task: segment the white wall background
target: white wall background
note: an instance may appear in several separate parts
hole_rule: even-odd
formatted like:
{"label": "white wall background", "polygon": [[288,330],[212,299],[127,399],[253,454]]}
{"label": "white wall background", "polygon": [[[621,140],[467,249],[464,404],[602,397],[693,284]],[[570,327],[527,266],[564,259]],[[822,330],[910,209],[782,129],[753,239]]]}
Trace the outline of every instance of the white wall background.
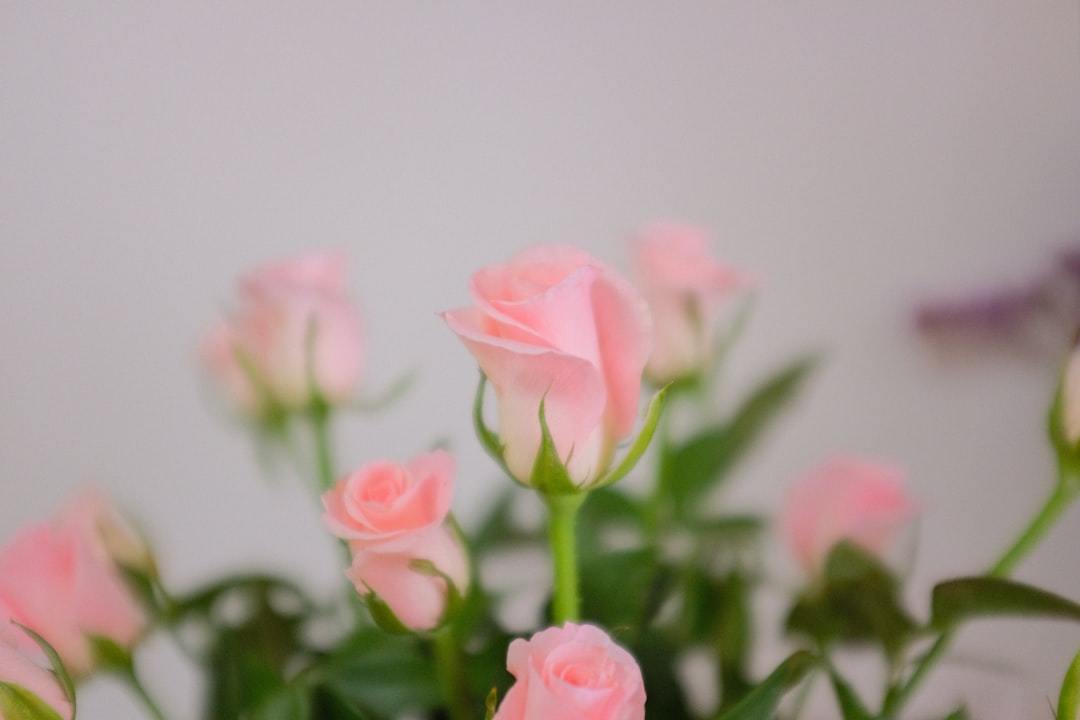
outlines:
{"label": "white wall background", "polygon": [[[1076,0],[954,2],[445,3],[3,3],[0,14],[0,539],[49,512],[87,481],[102,485],[151,530],[167,580],[179,589],[250,564],[286,571],[321,589],[339,582],[335,556],[298,482],[264,483],[248,438],[216,417],[192,361],[198,336],[230,296],[234,276],[261,261],[330,245],[351,253],[353,289],[367,311],[371,388],[377,391],[410,367],[423,372],[409,396],[385,414],[352,418],[340,428],[341,455],[353,465],[382,455],[401,459],[448,436],[461,458],[455,510],[467,519],[483,508],[499,479],[472,439],[467,417],[475,376],[474,363],[433,313],[465,302],[468,274],[535,241],[570,241],[625,267],[623,238],[656,217],[689,220],[715,229],[719,252],[767,279],[757,313],[728,377],[735,390],[800,349],[828,347],[828,360],[803,401],[741,476],[729,502],[767,508],[795,474],[837,450],[901,461],[926,505],[911,598],[920,611],[935,579],[983,568],[1025,522],[1048,486],[1052,466],[1041,428],[1054,374],[1050,365],[994,356],[975,364],[942,366],[910,330],[908,309],[919,298],[1023,279],[1040,271],[1056,251],[1080,240],[1080,12]],[[968,692],[980,718],[1050,718],[1049,702],[1080,639],[1075,625],[982,622],[962,635],[956,653],[1010,667],[940,672],[918,706],[929,713]],[[1074,510],[1018,575],[1079,598],[1080,512]],[[195,676],[161,641],[147,648],[152,685],[179,719],[195,716]],[[91,720],[137,714],[108,682],[89,686],[80,717]],[[763,670],[780,657],[775,647],[757,659]]]}

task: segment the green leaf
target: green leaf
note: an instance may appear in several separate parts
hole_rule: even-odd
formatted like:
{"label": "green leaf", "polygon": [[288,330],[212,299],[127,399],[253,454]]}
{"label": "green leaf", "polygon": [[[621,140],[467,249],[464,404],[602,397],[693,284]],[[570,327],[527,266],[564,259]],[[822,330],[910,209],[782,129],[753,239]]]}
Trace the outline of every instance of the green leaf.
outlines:
{"label": "green leaf", "polygon": [[816,364],[816,357],[803,357],[771,377],[755,389],[726,423],[707,429],[681,445],[670,449],[661,460],[662,484],[670,490],[680,517],[689,517],[697,512],[701,495],[715,483],[724,478],[739,460],[754,444],[794,397]]}
{"label": "green leaf", "polygon": [[721,716],[720,720],[766,720],[774,717],[779,703],[785,692],[801,681],[819,662],[816,656],[806,651],[797,651],[780,664],[774,671],[759,684],[736,705]]}
{"label": "green leaf", "polygon": [[127,675],[133,672],[133,661],[129,651],[110,638],[99,635],[89,635],[88,640],[95,666],[105,672],[114,672],[123,675]]}
{"label": "green leaf", "polygon": [[13,683],[0,682],[0,716],[6,720],[64,720],[55,709],[50,706],[38,696],[29,690]]}
{"label": "green leaf", "polygon": [[559,456],[546,421],[545,408],[545,400],[541,399],[538,412],[539,423],[541,430],[541,442],[534,461],[529,484],[547,496],[580,494],[583,490],[570,477],[563,460]]}
{"label": "green leaf", "polygon": [[485,720],[493,720],[497,708],[498,698],[498,689],[493,687],[488,694],[485,701]]}
{"label": "green leaf", "polygon": [[659,608],[658,596],[662,596],[662,588],[670,586],[671,575],[657,567],[657,558],[652,548],[641,548],[602,554],[592,555],[582,563],[580,576],[583,617],[610,628],[627,628],[636,634]]}
{"label": "green leaf", "polygon": [[348,702],[361,711],[377,717],[397,717],[408,712],[420,712],[441,706],[442,698],[431,661],[422,651],[415,636],[388,635],[374,628],[366,628],[349,637],[323,662],[311,669],[308,680],[333,692],[340,700]]}
{"label": "green leaf", "polygon": [[943,629],[969,619],[985,617],[1012,616],[1025,616],[1080,620],[1080,605],[1063,597],[1038,588],[1015,581],[1001,578],[979,576],[956,579],[940,583],[933,589],[931,607],[932,616],[931,623],[935,628]]}
{"label": "green leaf", "polygon": [[1077,720],[1080,716],[1080,652],[1074,658],[1065,675],[1060,692],[1056,718],[1060,720]]}
{"label": "green leaf", "polygon": [[[655,631],[648,632],[628,648],[639,662],[648,696],[647,705],[648,717],[663,720],[692,720],[695,716],[690,712],[683,688],[675,674],[679,658],[684,648],[672,640]],[[621,637],[616,636],[616,640],[622,643]]]}
{"label": "green leaf", "polygon": [[[962,707],[959,708],[943,718],[941,720],[968,720],[968,714],[966,708]],[[1059,720],[1062,720],[1062,716],[1058,715]]]}
{"label": "green leaf", "polygon": [[874,720],[874,716],[866,709],[861,700],[847,681],[838,674],[834,669],[830,669],[830,678],[844,720]]}
{"label": "green leaf", "polygon": [[668,388],[666,387],[654,394],[649,403],[642,428],[624,457],[618,464],[590,487],[598,488],[610,485],[621,479],[631,472],[647,449],[655,433],[657,427],[662,416],[668,394]]}
{"label": "green leaf", "polygon": [[14,621],[10,621],[30,637],[39,647],[45,655],[49,662],[53,672],[57,677],[65,694],[66,699],[71,703],[73,718],[76,710],[76,695],[73,680],[55,649],[38,633],[30,628]]}
{"label": "green leaf", "polygon": [[901,651],[916,629],[916,625],[901,605],[898,582],[876,557],[851,542],[841,542],[832,549],[827,557],[821,586],[799,599],[788,615],[787,630],[805,634],[824,647],[837,640],[861,642],[872,641],[879,643],[891,658]]}
{"label": "green leaf", "polygon": [[[253,720],[309,720],[313,717],[311,703],[307,687],[301,683],[290,683],[271,696],[252,713]],[[320,715],[320,720],[326,717]]]}

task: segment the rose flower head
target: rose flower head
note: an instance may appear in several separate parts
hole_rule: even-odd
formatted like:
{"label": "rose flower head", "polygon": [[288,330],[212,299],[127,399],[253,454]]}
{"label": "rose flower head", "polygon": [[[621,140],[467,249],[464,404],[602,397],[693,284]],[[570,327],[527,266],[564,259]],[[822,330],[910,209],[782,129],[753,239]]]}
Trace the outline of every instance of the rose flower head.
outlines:
{"label": "rose flower head", "polygon": [[836,457],[798,480],[788,493],[781,515],[781,525],[788,544],[801,565],[811,573],[819,571],[832,548],[845,539],[879,557],[884,555],[900,532],[904,530],[917,512],[918,505],[905,488],[901,471],[889,465],[846,457]]}
{"label": "rose flower head", "polygon": [[363,348],[359,312],[345,292],[345,256],[325,252],[267,265],[242,278],[238,284],[238,302],[233,312],[216,324],[204,339],[202,353],[204,364],[233,405],[243,414],[258,418],[277,410],[302,410],[319,401],[337,405],[349,399],[358,385],[362,368]]}
{"label": "rose flower head", "polygon": [[614,642],[604,631],[594,625],[567,623],[562,627],[551,627],[534,634],[529,640],[517,639],[510,644],[506,666],[515,679],[494,716],[497,720],[644,720],[646,696],[641,670],[632,655]]}
{"label": "rose flower head", "polygon": [[654,384],[661,385],[707,371],[712,361],[717,325],[723,312],[737,295],[754,285],[755,281],[745,274],[737,271],[713,256],[710,250],[710,238],[703,229],[671,224],[658,224],[647,229],[632,243],[632,257],[636,280],[648,303],[653,316],[654,348],[645,373]]}
{"label": "rose flower head", "polygon": [[370,463],[343,478],[323,496],[325,526],[336,536],[348,542],[353,555],[351,566],[346,573],[360,594],[391,612],[398,623],[412,630],[429,630],[439,625],[444,617],[454,594],[464,595],[469,585],[469,562],[459,538],[446,521],[450,505],[455,467],[453,457],[445,451],[438,450],[415,457],[407,466],[383,460]]}
{"label": "rose flower head", "polygon": [[511,474],[520,482],[529,485],[543,435],[539,417],[541,402],[553,445],[572,482],[583,488],[602,475],[611,463],[616,444],[631,434],[637,417],[642,372],[651,350],[652,330],[648,308],[636,289],[614,270],[582,250],[566,245],[541,245],[525,251],[504,264],[485,267],[473,274],[470,285],[473,306],[443,313],[444,319],[476,359],[493,389],[498,402],[498,434],[503,460]]}
{"label": "rose flower head", "polygon": [[[140,640],[146,625],[145,616],[96,530],[85,520],[87,515],[73,505],[51,521],[23,528],[0,549],[0,624],[13,620],[37,632],[54,648],[72,676],[84,676],[92,670],[94,662],[90,636],[102,636],[129,650]],[[33,652],[32,644],[27,640],[22,649]]]}

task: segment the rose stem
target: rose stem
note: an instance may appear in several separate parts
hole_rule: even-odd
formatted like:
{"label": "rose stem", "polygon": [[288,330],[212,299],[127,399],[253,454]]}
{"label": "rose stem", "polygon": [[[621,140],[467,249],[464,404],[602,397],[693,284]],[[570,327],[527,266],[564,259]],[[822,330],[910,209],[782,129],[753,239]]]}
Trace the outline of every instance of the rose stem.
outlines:
{"label": "rose stem", "polygon": [[[1058,480],[1052,493],[1031,522],[986,574],[990,577],[1006,578],[1019,562],[1033,550],[1075,498],[1080,490],[1080,475],[1066,472],[1059,464]],[[886,719],[895,717],[903,705],[915,691],[929,671],[944,654],[950,643],[955,630],[946,630],[937,639],[928,651],[922,656],[907,683],[887,693],[882,715]]]}
{"label": "rose stem", "polygon": [[560,626],[569,621],[579,621],[580,605],[576,548],[575,521],[577,512],[586,497],[585,492],[575,494],[549,494],[545,496],[549,511],[549,540],[553,560],[554,592],[552,613],[554,624]]}

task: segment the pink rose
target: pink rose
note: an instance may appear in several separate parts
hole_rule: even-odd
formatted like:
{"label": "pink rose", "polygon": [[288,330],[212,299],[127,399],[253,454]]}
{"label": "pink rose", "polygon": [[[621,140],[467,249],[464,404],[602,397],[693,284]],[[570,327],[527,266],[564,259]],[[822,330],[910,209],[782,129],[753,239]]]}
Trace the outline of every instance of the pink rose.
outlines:
{"label": "pink rose", "polygon": [[123,567],[148,572],[152,571],[155,565],[152,555],[143,538],[107,501],[101,493],[95,490],[85,490],[72,499],[61,512],[60,522],[78,525],[96,548],[98,554],[103,560],[111,560]]}
{"label": "pink rose", "polygon": [[652,328],[647,307],[631,284],[607,266],[581,250],[566,245],[537,246],[518,255],[507,264],[485,267],[473,275],[469,289],[475,306],[443,313],[444,319],[478,361],[495,392],[499,407],[499,434],[507,467],[520,482],[528,483],[542,436],[538,417],[540,402],[544,398],[546,419],[557,451],[575,483],[586,486],[609,467],[616,444],[632,432],[637,415],[642,371],[650,353]]}
{"label": "pink rose", "polygon": [[812,572],[820,568],[833,546],[843,540],[848,540],[879,556],[885,552],[899,532],[903,530],[917,511],[917,504],[905,490],[901,471],[891,466],[839,456],[797,481],[788,495],[782,514],[782,527],[792,551],[804,567]]}
{"label": "pink rose", "polygon": [[[345,573],[362,596],[373,592],[388,606],[401,623],[412,630],[421,631],[435,629],[444,618],[449,597],[449,589],[443,575],[452,582],[460,596],[466,595],[470,578],[468,558],[456,534],[447,525],[436,525],[407,536],[407,542],[398,541],[388,546],[379,545],[367,548],[354,548],[353,563]],[[436,573],[415,567],[417,561],[428,561]]]}
{"label": "pink rose", "polygon": [[[17,642],[17,636],[25,636],[23,632],[3,619],[0,623],[0,686],[7,684],[18,686],[32,693],[57,713],[61,718],[70,719],[73,714],[73,709],[56,675],[39,665],[20,649],[21,643]],[[23,717],[16,708],[10,708],[11,712],[5,709],[5,698],[0,693],[0,720],[12,720]],[[5,614],[0,608],[0,617]],[[27,637],[25,641],[33,644]]]}
{"label": "pink rose", "polygon": [[215,326],[204,340],[202,351],[204,363],[234,405],[243,412],[256,416],[274,408],[304,409],[318,398],[334,404],[345,401],[355,390],[360,378],[363,348],[358,311],[345,294],[345,261],[343,255],[326,253],[268,265],[239,280],[239,304],[235,312]]}
{"label": "pink rose", "polygon": [[711,361],[716,326],[722,312],[735,295],[752,284],[751,280],[713,257],[710,251],[710,240],[705,232],[696,228],[673,225],[656,225],[646,230],[633,244],[633,262],[638,283],[650,307],[654,321],[654,348],[645,372],[656,385],[693,375],[708,368]]}
{"label": "pink rose", "polygon": [[145,617],[121,576],[114,562],[103,549],[101,538],[92,532],[79,512],[70,510],[51,522],[24,528],[0,549],[0,623],[13,619],[39,633],[53,646],[70,672],[76,676],[88,674],[93,664],[87,635],[102,635],[126,648],[132,647],[140,638],[145,627]]}
{"label": "pink rose", "polygon": [[356,547],[390,543],[442,523],[449,511],[453,485],[454,459],[449,453],[441,450],[418,456],[405,466],[388,461],[376,461],[343,478],[321,497],[325,508],[324,522],[331,533]]}
{"label": "pink rose", "polygon": [[613,642],[604,631],[594,626],[566,623],[562,628],[554,627],[538,632],[528,640],[515,639],[508,649],[507,669],[516,678],[495,715],[495,720],[644,720],[646,695],[640,668],[631,654]]}

